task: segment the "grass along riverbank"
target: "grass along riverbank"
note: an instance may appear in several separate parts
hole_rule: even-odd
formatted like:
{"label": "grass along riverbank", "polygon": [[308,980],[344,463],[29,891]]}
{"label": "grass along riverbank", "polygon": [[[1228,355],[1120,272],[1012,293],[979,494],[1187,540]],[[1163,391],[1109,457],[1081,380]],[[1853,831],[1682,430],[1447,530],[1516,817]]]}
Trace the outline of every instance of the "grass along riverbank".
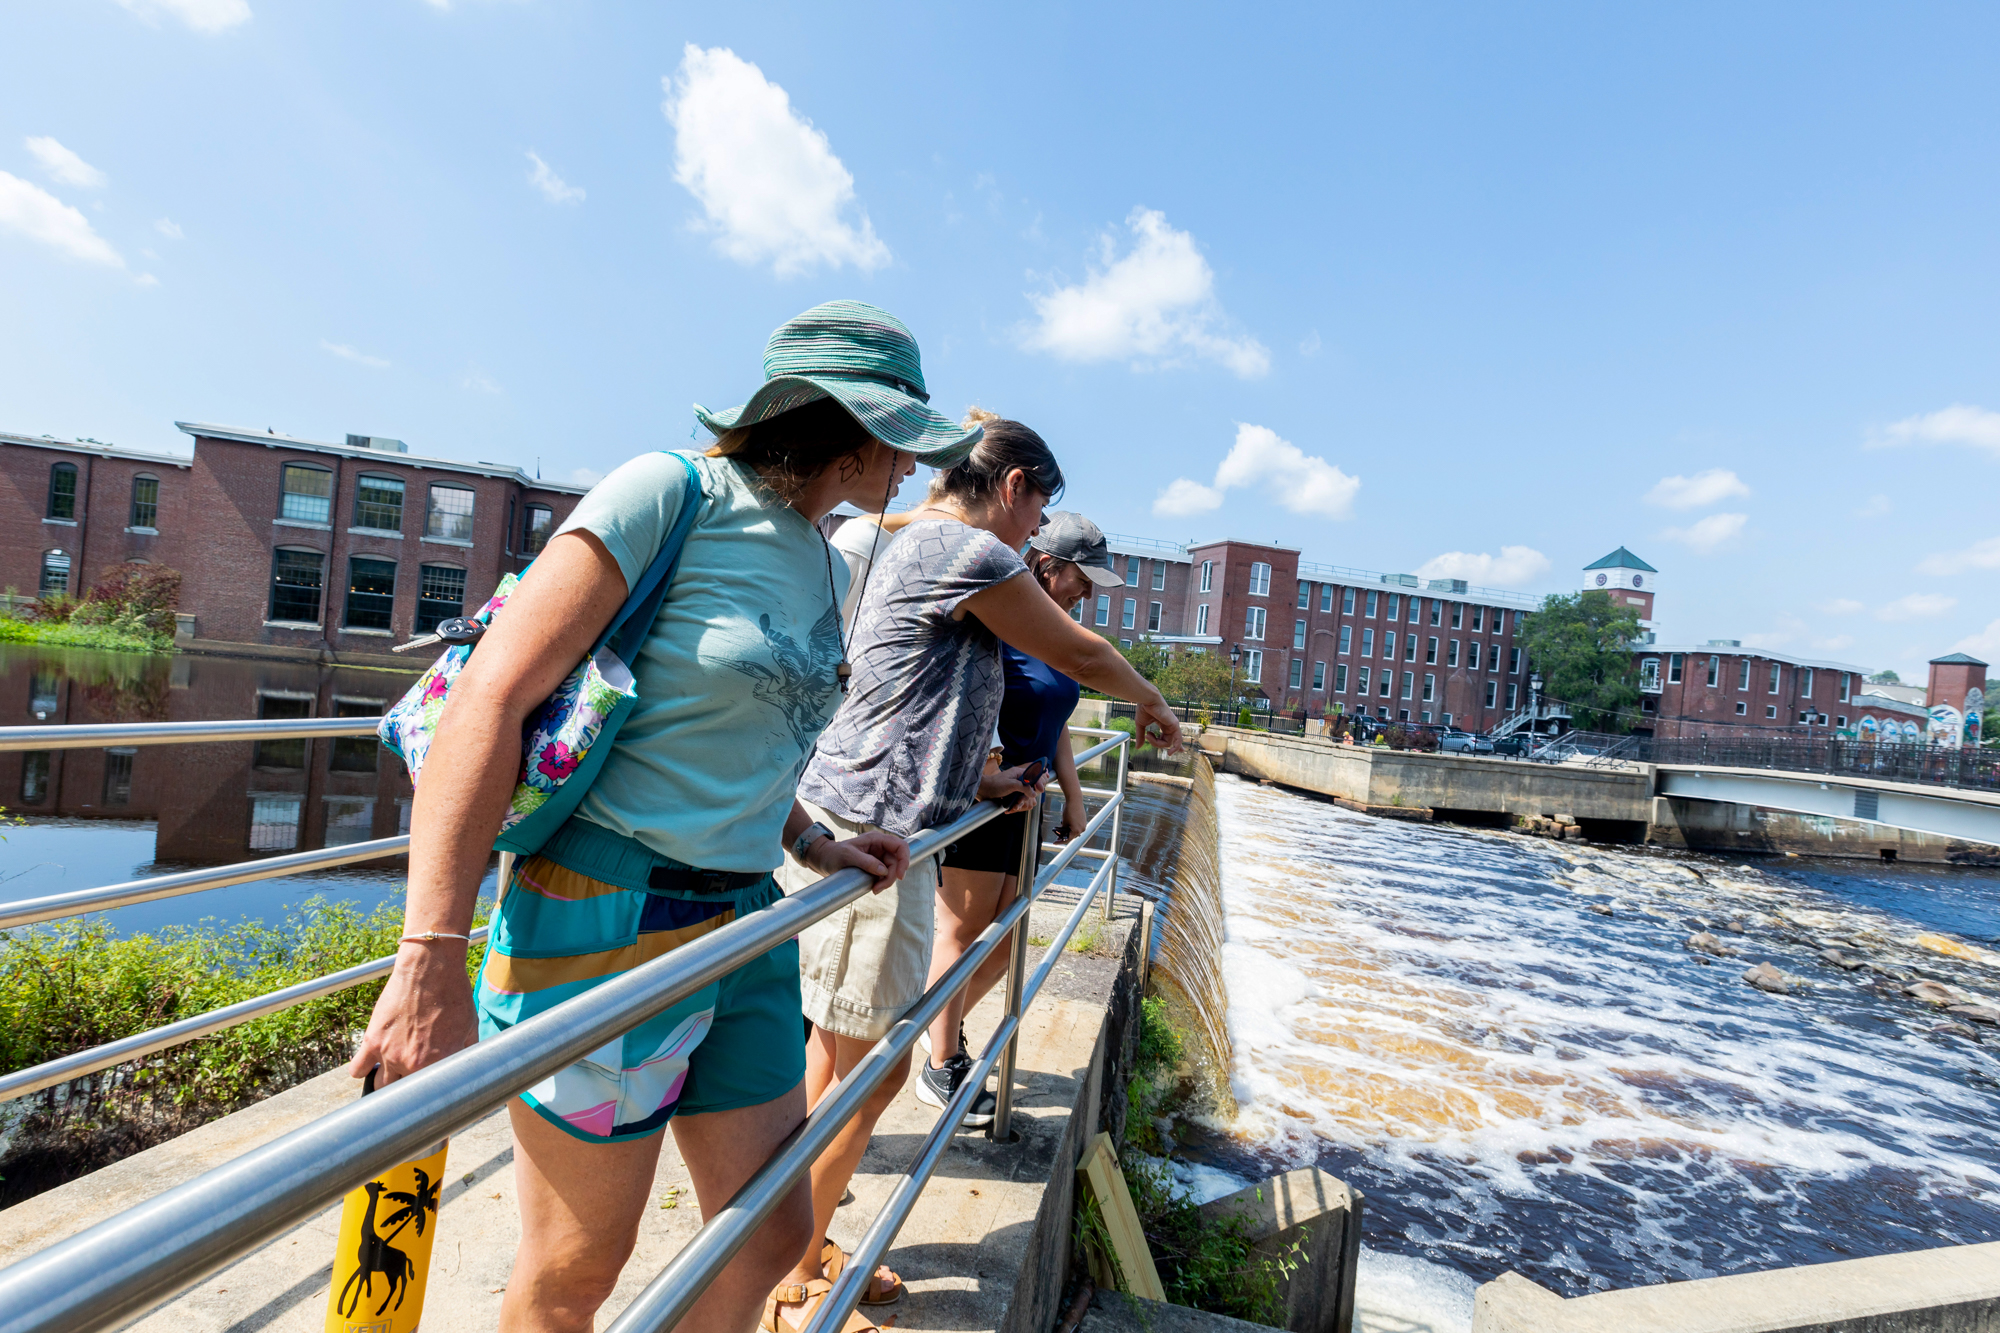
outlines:
{"label": "grass along riverbank", "polygon": [[[0,933],[0,1072],[12,1072],[394,953],[403,920],[400,902],[368,912],[314,898],[276,927],[253,923],[226,929],[193,926],[122,938],[88,919]],[[11,1205],[334,1068],[348,1059],[383,983],[376,980],[0,1106],[0,1207]],[[474,946],[467,965],[476,971],[484,947]]]}
{"label": "grass along riverbank", "polygon": [[5,598],[8,610],[0,616],[0,641],[135,652],[172,652],[176,621],[175,616],[182,579],[180,572],[165,567],[129,562],[104,569],[97,584],[81,599],[55,592],[28,604],[10,588]]}

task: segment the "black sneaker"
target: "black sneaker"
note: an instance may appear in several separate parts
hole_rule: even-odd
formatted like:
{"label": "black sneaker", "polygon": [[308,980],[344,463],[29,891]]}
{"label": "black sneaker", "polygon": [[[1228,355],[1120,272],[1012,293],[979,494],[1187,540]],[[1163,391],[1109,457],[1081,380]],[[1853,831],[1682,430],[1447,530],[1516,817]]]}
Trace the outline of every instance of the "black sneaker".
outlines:
{"label": "black sneaker", "polygon": [[[947,1058],[944,1068],[932,1068],[926,1060],[920,1071],[915,1094],[921,1102],[943,1110],[961,1086],[973,1067],[970,1058],[962,1054]],[[991,1125],[994,1118],[996,1099],[993,1093],[982,1087],[976,1094],[960,1123],[962,1127],[981,1128]]]}

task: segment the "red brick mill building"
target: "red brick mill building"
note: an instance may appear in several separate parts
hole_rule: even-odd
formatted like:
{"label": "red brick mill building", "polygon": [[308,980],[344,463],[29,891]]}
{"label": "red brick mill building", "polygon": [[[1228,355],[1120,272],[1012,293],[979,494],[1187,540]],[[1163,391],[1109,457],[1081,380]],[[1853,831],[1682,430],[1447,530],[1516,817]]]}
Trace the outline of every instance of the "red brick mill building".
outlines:
{"label": "red brick mill building", "polygon": [[0,587],[19,599],[87,591],[105,569],[128,560],[166,565],[183,572],[178,643],[189,649],[337,662],[410,662],[386,655],[390,645],[481,605],[504,574],[522,569],[576,504],[584,489],[535,479],[510,464],[451,460],[412,454],[401,441],[355,434],[336,444],[263,431],[181,422],[194,447],[188,458],[78,441],[0,434]]}
{"label": "red brick mill building", "polygon": [[1528,701],[1528,670],[1514,639],[1522,618],[1540,599],[1452,581],[1309,562],[1294,548],[1230,540],[1181,546],[1112,534],[1113,566],[1125,577],[1125,590],[1103,590],[1077,608],[1078,620],[1126,646],[1145,636],[1173,651],[1239,653],[1239,681],[1248,696],[1265,695],[1279,712],[1367,714],[1389,720],[1444,723],[1478,731],[1489,730]]}

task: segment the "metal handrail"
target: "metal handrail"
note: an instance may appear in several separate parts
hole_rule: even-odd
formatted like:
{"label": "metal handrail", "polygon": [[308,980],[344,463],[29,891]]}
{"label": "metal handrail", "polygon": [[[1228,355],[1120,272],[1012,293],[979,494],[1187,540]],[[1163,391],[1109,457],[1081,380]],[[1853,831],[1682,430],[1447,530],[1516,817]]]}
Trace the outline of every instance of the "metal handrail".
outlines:
{"label": "metal handrail", "polygon": [[[715,1214],[610,1326],[606,1333],[638,1333],[670,1328],[687,1313],[712,1277],[739,1250],[882,1081],[901,1066],[919,1036],[1002,942],[1025,938],[1016,928],[1030,909],[1039,889],[1021,893],[834,1088],[827,1092],[807,1120],[733,1198]],[[986,1067],[968,1073],[960,1089],[984,1087]],[[962,1105],[955,1116],[948,1107],[940,1123],[954,1133],[965,1111]],[[1035,882],[1039,887],[1061,871],[1054,862]],[[1002,1139],[1006,1134],[997,1105],[992,1135]],[[1091,821],[1094,832],[1113,807],[1107,806]],[[819,1320],[835,1309],[830,1299],[821,1303]],[[1009,1080],[1002,1076],[1001,1091],[1008,1092]]]}
{"label": "metal handrail", "polygon": [[0,752],[94,748],[112,745],[144,745],[199,742],[359,736],[376,734],[383,719],[378,717],[248,720],[213,722],[118,723],[0,728]]}
{"label": "metal handrail", "polygon": [[409,835],[398,836],[314,850],[212,868],[151,877],[123,883],[24,900],[0,906],[0,930],[97,911],[369,860],[405,854],[410,843]]}
{"label": "metal handrail", "polygon": [[[397,958],[392,954],[324,976],[68,1055],[0,1077],[0,1102],[11,1100],[203,1037],[298,1004],[353,987],[390,973]],[[469,943],[485,941],[490,928],[481,926],[470,933]]]}
{"label": "metal handrail", "polygon": [[[470,1125],[512,1097],[865,894],[872,882],[859,870],[845,870],[473,1046],[0,1271],[0,1333],[35,1333],[107,1327],[155,1307],[342,1196],[351,1185]],[[909,842],[912,861],[930,856],[1004,812],[997,802],[982,802],[945,828],[922,832]],[[1122,792],[1034,880],[1005,919],[1017,926],[1041,886],[1053,881],[1123,803]],[[1006,1019],[982,1063],[976,1088],[1018,1030],[1018,1009]],[[1125,733],[1076,728],[1112,738],[1077,757],[1080,764],[1130,742]],[[996,930],[963,972],[966,980],[1001,938]],[[699,1290],[727,1260],[727,1252],[697,1277]],[[858,1093],[845,1081],[835,1094],[865,1096],[874,1084]],[[941,1123],[955,1130],[961,1107]],[[1031,817],[1029,846],[1039,843]],[[1107,857],[1097,879],[1117,863]],[[186,1020],[195,1025],[225,1011]],[[817,1150],[797,1165],[806,1170]]]}

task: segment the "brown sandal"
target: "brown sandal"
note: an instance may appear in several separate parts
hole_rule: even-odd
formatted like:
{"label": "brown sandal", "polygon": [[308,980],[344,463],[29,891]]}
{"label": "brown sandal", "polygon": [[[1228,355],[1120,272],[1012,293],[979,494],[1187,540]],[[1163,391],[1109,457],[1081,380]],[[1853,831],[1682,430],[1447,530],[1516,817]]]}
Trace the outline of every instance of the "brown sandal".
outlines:
{"label": "brown sandal", "polygon": [[[815,1279],[802,1284],[786,1284],[773,1289],[760,1322],[765,1333],[801,1333],[810,1324],[819,1304],[831,1291],[833,1283],[824,1279]],[[840,1333],[881,1333],[894,1322],[879,1327],[857,1310],[850,1315]],[[794,1323],[779,1314],[780,1304],[800,1304],[798,1323]]]}
{"label": "brown sandal", "polygon": [[[878,1306],[893,1304],[902,1298],[906,1289],[899,1276],[884,1265],[879,1265],[876,1273],[871,1276],[859,1303],[863,1305]],[[825,1275],[828,1281],[836,1280],[848,1262],[849,1254],[829,1239],[824,1245],[820,1255]]]}

